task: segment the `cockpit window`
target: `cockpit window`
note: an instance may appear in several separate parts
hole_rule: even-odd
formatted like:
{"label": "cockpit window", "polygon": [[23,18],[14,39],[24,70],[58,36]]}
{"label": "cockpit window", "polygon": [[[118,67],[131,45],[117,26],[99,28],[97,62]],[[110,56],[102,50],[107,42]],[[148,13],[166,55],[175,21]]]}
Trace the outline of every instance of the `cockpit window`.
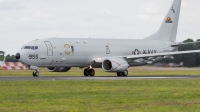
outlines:
{"label": "cockpit window", "polygon": [[31,48],[33,51],[35,49],[33,45]]}
{"label": "cockpit window", "polygon": [[24,46],[20,49],[29,49],[34,50],[38,50],[38,46]]}
{"label": "cockpit window", "polygon": [[25,46],[24,49],[30,49],[32,47],[30,46]]}
{"label": "cockpit window", "polygon": [[39,49],[38,48],[38,46],[35,46],[35,50]]}

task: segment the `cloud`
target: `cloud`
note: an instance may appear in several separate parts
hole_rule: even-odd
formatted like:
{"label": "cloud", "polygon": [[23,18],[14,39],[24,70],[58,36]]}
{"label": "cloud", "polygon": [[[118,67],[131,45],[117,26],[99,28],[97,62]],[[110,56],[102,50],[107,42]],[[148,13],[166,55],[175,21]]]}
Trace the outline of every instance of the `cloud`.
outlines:
{"label": "cloud", "polygon": [[32,22],[31,18],[27,17],[22,17],[21,19],[20,17],[20,22],[23,23],[27,23]]}
{"label": "cloud", "polygon": [[155,14],[159,12],[159,8],[155,3],[149,2],[147,3],[145,3],[140,9],[139,13],[142,14]]}
{"label": "cloud", "polygon": [[38,18],[45,18],[52,17],[50,15],[44,12],[38,11],[36,12],[34,12],[33,17]]}
{"label": "cloud", "polygon": [[0,10],[18,10],[25,9],[25,7],[19,4],[17,1],[13,0],[8,0],[6,1],[0,2]]}
{"label": "cloud", "polygon": [[[58,36],[59,37],[68,37],[73,38],[77,37],[108,38],[130,38],[130,37],[134,39],[139,38],[141,39],[153,33],[158,29],[173,0],[123,0],[125,1],[117,0],[83,0],[85,1],[77,0],[11,0],[0,0],[0,38],[7,43],[3,44],[0,44],[0,48],[6,48],[6,52],[15,54],[22,45],[31,40]],[[200,0],[182,0],[183,3],[182,6],[177,39],[179,42],[187,38],[193,38],[196,40],[200,34],[198,30],[200,25],[200,14],[199,16],[200,6],[199,8]],[[18,43],[14,45],[16,49],[11,49],[6,46],[12,46],[13,43]]]}

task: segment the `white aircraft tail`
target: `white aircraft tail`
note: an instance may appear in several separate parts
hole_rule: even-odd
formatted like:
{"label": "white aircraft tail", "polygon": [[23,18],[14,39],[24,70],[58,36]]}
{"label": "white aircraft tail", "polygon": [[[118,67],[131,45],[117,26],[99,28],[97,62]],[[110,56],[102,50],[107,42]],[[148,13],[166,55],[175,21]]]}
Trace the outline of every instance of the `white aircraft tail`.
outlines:
{"label": "white aircraft tail", "polygon": [[172,5],[169,10],[169,11],[164,19],[162,24],[158,31],[154,34],[144,39],[153,40],[158,40],[169,41],[174,42],[176,41],[176,37],[178,25],[179,17],[180,13],[181,3],[182,0],[174,0],[173,4]]}

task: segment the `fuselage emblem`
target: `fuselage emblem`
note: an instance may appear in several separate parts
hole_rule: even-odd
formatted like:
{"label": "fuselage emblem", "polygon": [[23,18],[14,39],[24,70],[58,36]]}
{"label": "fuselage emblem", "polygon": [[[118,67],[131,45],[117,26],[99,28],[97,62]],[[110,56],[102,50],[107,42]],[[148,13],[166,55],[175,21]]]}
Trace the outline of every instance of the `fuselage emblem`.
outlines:
{"label": "fuselage emblem", "polygon": [[173,22],[171,18],[172,17],[167,17],[165,22],[168,23],[172,23]]}
{"label": "fuselage emblem", "polygon": [[134,53],[133,54],[135,55],[139,55],[140,53],[138,49],[135,49]]}
{"label": "fuselage emblem", "polygon": [[108,44],[107,42],[106,49],[106,54],[110,54],[109,42]]}
{"label": "fuselage emblem", "polygon": [[66,55],[70,55],[71,51],[71,46],[67,44],[64,45]]}
{"label": "fuselage emblem", "polygon": [[173,6],[172,5],[171,12],[172,10],[174,14],[176,12]]}
{"label": "fuselage emblem", "polygon": [[145,54],[152,54],[157,53],[157,50],[143,50],[143,52],[137,49],[136,48],[133,52],[132,50],[132,54],[136,55]]}

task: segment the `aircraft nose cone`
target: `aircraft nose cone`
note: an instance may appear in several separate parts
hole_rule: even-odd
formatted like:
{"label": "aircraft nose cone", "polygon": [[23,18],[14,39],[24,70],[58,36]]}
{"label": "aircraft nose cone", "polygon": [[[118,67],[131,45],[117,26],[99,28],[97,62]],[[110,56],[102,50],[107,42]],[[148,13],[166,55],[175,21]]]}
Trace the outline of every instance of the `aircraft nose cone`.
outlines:
{"label": "aircraft nose cone", "polygon": [[20,59],[20,54],[18,52],[15,56],[16,59]]}

